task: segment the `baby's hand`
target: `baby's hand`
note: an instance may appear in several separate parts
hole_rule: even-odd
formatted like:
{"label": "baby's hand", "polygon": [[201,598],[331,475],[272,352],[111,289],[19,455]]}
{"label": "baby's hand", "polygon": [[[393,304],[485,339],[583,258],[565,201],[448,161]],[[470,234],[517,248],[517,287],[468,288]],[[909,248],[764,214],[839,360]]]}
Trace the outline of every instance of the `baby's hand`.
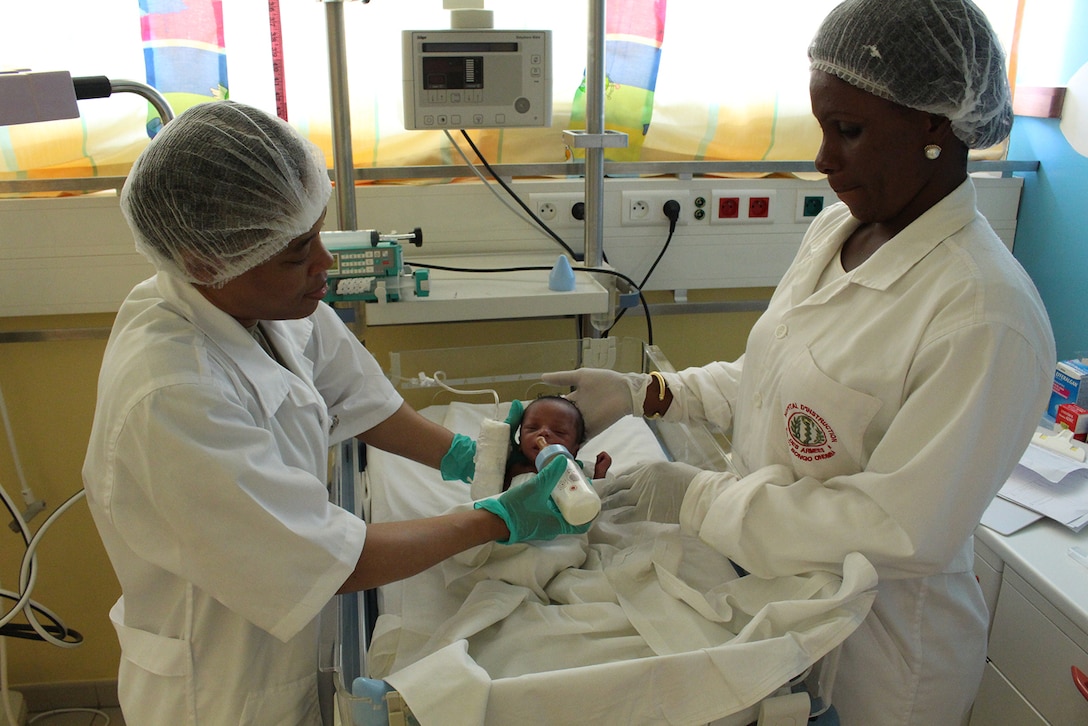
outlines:
{"label": "baby's hand", "polygon": [[597,456],[594,468],[593,478],[596,479],[604,478],[612,462],[610,455],[606,452],[601,451]]}

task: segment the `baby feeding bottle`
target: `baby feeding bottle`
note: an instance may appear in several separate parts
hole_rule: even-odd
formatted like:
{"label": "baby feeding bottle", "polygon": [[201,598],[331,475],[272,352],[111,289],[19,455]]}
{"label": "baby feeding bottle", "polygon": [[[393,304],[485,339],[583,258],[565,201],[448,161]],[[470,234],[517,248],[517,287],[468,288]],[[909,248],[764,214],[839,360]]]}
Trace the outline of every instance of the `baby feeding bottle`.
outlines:
{"label": "baby feeding bottle", "polygon": [[566,460],[565,471],[553,490],[552,498],[563,517],[570,525],[578,526],[589,522],[600,513],[601,505],[600,498],[587,479],[581,468],[567,448],[560,444],[554,444],[544,447],[538,454],[535,461],[537,471],[541,470],[556,456],[563,456]]}

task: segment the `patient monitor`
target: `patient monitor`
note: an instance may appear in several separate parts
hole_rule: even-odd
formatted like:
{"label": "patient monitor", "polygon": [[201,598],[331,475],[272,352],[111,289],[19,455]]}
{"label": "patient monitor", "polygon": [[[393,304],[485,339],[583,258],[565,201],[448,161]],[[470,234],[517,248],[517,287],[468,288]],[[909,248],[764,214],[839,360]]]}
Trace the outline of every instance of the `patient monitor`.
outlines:
{"label": "patient monitor", "polygon": [[520,127],[548,127],[551,121],[551,31],[476,29],[452,29],[429,31],[403,31],[402,38],[404,125],[409,130]]}

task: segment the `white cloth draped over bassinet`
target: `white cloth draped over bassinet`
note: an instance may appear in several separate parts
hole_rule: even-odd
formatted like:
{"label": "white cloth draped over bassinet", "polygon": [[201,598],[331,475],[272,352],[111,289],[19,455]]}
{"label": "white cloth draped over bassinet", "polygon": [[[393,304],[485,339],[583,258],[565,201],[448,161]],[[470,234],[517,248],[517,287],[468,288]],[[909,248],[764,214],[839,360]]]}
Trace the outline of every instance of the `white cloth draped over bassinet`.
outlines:
{"label": "white cloth draped over bassinet", "polygon": [[[384,679],[399,691],[422,724],[701,724],[748,708],[809,667],[847,637],[867,615],[875,592],[876,572],[860,554],[847,556],[842,576],[824,571],[768,580],[737,576],[727,559],[696,539],[681,534],[677,525],[625,520],[630,507],[610,507],[607,496],[602,514],[587,535],[562,537],[551,543],[485,546],[468,551],[420,575],[381,590],[382,609],[367,659],[368,676]],[[381,452],[370,452],[367,477],[368,516],[376,522],[437,514],[470,503],[467,485],[442,481],[434,471]],[[586,444],[578,458],[591,458],[601,449],[609,452],[616,473],[665,456],[643,421],[629,417]],[[483,418],[497,416],[492,406],[453,404],[424,411],[454,430],[473,435]]]}

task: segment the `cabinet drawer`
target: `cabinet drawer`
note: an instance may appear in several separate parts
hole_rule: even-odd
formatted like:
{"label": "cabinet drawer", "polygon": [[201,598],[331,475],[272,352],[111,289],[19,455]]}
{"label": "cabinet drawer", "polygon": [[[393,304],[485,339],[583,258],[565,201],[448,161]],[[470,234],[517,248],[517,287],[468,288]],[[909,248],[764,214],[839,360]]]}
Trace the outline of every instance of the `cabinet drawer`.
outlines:
{"label": "cabinet drawer", "polygon": [[1037,713],[1005,678],[994,667],[993,663],[987,663],[979,692],[972,710],[969,726],[1048,726],[1041,716]]}
{"label": "cabinet drawer", "polygon": [[1088,652],[1079,644],[1085,641],[1086,635],[1066,620],[1060,626],[1032,602],[1043,603],[1042,596],[1006,567],[990,638],[989,655],[991,662],[1047,721],[1054,724],[1088,724],[1088,701],[1076,688],[1072,680],[1070,666],[1076,666],[1083,671],[1088,670]]}

